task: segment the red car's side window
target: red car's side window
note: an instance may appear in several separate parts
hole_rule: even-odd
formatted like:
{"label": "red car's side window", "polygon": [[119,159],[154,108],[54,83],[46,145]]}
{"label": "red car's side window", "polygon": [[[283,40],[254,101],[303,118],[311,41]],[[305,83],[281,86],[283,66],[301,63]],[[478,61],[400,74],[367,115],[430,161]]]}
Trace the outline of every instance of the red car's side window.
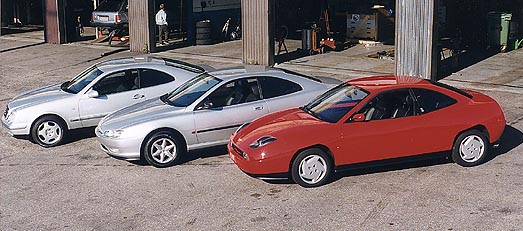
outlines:
{"label": "red car's side window", "polygon": [[414,102],[410,93],[409,89],[401,89],[397,90],[394,90],[382,93],[378,95],[371,100],[362,108],[356,114],[365,114],[365,121],[389,119],[406,117],[414,115]]}
{"label": "red car's side window", "polygon": [[416,88],[412,89],[415,96],[418,107],[417,108],[417,114],[424,114],[444,108],[454,104],[458,101],[448,96],[438,92],[432,90],[420,88]]}

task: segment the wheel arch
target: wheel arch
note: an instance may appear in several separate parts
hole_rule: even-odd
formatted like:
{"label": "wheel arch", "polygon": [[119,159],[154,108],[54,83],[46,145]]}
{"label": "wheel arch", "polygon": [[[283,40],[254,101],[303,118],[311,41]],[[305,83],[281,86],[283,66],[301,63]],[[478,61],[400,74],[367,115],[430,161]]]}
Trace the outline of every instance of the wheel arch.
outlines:
{"label": "wheel arch", "polygon": [[187,141],[183,134],[181,133],[177,130],[173,128],[164,127],[162,128],[158,128],[149,132],[146,137],[142,140],[142,142],[140,146],[140,158],[143,159],[144,157],[144,153],[148,139],[155,134],[159,132],[170,132],[177,136],[184,143],[183,147],[184,147],[186,151],[188,149],[187,145]]}
{"label": "wheel arch", "polygon": [[57,114],[51,113],[45,113],[47,114],[43,114],[37,117],[31,122],[31,126],[29,128],[30,132],[31,131],[36,122],[40,119],[47,116],[56,117],[65,125],[68,130],[70,130],[70,126],[63,118],[63,117]]}
{"label": "wheel arch", "polygon": [[473,130],[477,130],[481,132],[486,138],[489,142],[490,145],[490,135],[487,128],[483,125],[479,124],[474,126],[463,130],[458,133],[454,138],[452,146],[453,147],[458,137],[465,132]]}
{"label": "wheel arch", "polygon": [[292,165],[298,154],[305,150],[315,148],[317,148],[325,152],[330,159],[330,160],[332,164],[333,168],[335,168],[335,159],[333,154],[330,149],[326,146],[322,144],[317,144],[302,148],[296,151],[293,155],[293,157],[292,157],[288,167],[288,172],[291,172],[292,166]]}

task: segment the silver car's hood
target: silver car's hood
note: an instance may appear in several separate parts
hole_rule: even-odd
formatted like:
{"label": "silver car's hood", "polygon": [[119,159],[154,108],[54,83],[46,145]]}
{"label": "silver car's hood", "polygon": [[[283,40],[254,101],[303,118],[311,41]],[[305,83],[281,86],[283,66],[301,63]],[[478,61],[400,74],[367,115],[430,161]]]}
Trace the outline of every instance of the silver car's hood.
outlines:
{"label": "silver car's hood", "polygon": [[147,100],[124,108],[114,112],[108,115],[100,121],[99,126],[103,129],[120,129],[138,124],[173,116],[177,114],[185,112],[186,107],[176,107],[165,103],[158,98],[152,98],[154,99]]}
{"label": "silver car's hood", "polygon": [[9,107],[11,108],[28,107],[33,105],[42,104],[48,102],[54,101],[68,97],[74,96],[74,94],[65,92],[60,89],[61,84],[52,85],[33,90],[27,91],[15,96],[11,102],[10,100]]}

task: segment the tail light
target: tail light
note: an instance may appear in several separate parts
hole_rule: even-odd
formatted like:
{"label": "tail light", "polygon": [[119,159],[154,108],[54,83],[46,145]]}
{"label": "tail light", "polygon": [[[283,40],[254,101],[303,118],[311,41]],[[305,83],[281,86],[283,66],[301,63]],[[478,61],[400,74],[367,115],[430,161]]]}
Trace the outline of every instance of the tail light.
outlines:
{"label": "tail light", "polygon": [[118,14],[116,14],[115,17],[116,23],[120,23],[121,21],[121,16]]}
{"label": "tail light", "polygon": [[91,18],[91,22],[94,22],[94,15],[92,13]]}

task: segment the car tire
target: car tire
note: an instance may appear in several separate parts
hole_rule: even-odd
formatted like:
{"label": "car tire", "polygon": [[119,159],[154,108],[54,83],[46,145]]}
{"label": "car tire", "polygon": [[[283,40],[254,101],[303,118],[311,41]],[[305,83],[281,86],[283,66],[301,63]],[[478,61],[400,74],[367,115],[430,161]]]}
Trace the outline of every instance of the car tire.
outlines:
{"label": "car tire", "polygon": [[294,182],[295,182],[301,186],[309,188],[312,187],[317,187],[322,185],[326,183],[332,171],[333,166],[331,158],[323,151],[317,148],[313,148],[302,151],[298,154],[294,160],[291,167],[291,176]]}
{"label": "car tire", "polygon": [[185,145],[181,138],[175,134],[171,132],[166,131],[162,131],[156,133],[149,138],[145,146],[144,155],[145,160],[151,165],[155,167],[162,168],[171,166],[177,163],[186,151],[185,150]]}
{"label": "car tire", "polygon": [[488,138],[484,134],[479,131],[474,129],[462,133],[457,137],[453,146],[452,153],[452,160],[456,163],[460,165],[465,167],[469,167],[476,166],[484,162],[489,152],[490,144]]}
{"label": "car tire", "polygon": [[64,123],[59,117],[55,116],[45,116],[38,119],[33,125],[30,132],[32,140],[36,143],[45,148],[57,146],[61,144],[66,136],[67,131],[67,127]]}

